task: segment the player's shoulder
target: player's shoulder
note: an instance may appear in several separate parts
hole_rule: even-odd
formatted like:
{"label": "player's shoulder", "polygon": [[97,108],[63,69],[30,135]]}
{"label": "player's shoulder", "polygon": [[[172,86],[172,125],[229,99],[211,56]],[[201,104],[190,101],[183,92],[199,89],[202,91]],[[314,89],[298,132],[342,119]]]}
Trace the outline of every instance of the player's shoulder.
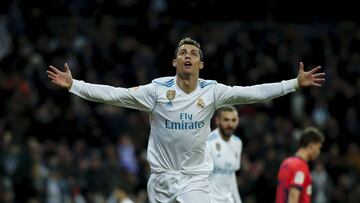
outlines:
{"label": "player's shoulder", "polygon": [[159,86],[166,87],[170,87],[174,86],[175,82],[175,81],[174,77],[161,77],[159,78],[153,79],[152,82],[154,85]]}
{"label": "player's shoulder", "polygon": [[217,129],[216,129],[212,131],[211,131],[208,137],[208,142],[210,143],[218,139],[219,138],[219,134]]}
{"label": "player's shoulder", "polygon": [[242,145],[242,142],[241,138],[233,134],[231,137],[232,142],[234,142],[236,144]]}
{"label": "player's shoulder", "polygon": [[217,82],[216,80],[207,80],[200,78],[199,79],[199,87],[203,89],[203,88],[208,87],[214,86],[218,83]]}
{"label": "player's shoulder", "polygon": [[307,166],[307,162],[299,157],[295,156],[291,156],[293,157],[289,157],[282,162],[292,168],[297,169],[302,168],[306,168]]}
{"label": "player's shoulder", "polygon": [[237,142],[241,142],[240,136],[239,138],[238,136],[233,134],[231,137],[231,139]]}

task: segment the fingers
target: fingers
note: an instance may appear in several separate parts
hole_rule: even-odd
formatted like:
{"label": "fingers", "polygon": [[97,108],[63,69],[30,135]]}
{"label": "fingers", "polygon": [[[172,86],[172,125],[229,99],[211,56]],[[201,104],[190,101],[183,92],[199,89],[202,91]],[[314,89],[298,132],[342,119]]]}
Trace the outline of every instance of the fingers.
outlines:
{"label": "fingers", "polygon": [[313,77],[317,78],[321,78],[325,77],[325,73],[317,73],[313,75],[315,76]]}
{"label": "fingers", "polygon": [[315,82],[319,83],[320,82],[324,82],[326,80],[323,78],[315,78],[314,81]]}
{"label": "fingers", "polygon": [[64,64],[65,72],[69,72],[70,71],[69,68],[68,63],[66,63]]}
{"label": "fingers", "polygon": [[314,78],[312,84],[314,86],[321,87],[322,85],[323,82],[324,84],[325,78]]}
{"label": "fingers", "polygon": [[302,72],[304,72],[304,66],[303,62],[300,62],[300,66],[299,70]]}
{"label": "fingers", "polygon": [[318,66],[313,69],[309,71],[309,72],[313,74],[317,72],[317,71],[321,69],[321,66]]}
{"label": "fingers", "polygon": [[57,74],[61,72],[62,71],[60,71],[56,68],[55,67],[50,65],[49,67],[53,72],[57,73]]}
{"label": "fingers", "polygon": [[47,70],[47,72],[46,70],[47,74],[53,77],[56,77],[57,74],[51,71]]}
{"label": "fingers", "polygon": [[312,85],[317,87],[321,87],[322,85],[323,84],[313,82]]}
{"label": "fingers", "polygon": [[53,80],[56,80],[56,76],[49,74],[48,73],[48,77]]}

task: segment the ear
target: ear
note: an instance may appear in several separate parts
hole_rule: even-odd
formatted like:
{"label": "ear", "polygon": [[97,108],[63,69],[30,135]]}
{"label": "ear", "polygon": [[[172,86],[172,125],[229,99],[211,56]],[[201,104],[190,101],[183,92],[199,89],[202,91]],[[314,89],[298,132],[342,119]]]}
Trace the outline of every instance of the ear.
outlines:
{"label": "ear", "polygon": [[176,59],[173,59],[172,63],[173,67],[176,67]]}
{"label": "ear", "polygon": [[200,63],[200,69],[203,69],[204,65],[204,62],[202,60]]}
{"label": "ear", "polygon": [[312,150],[314,146],[314,143],[309,143],[307,147],[307,149]]}
{"label": "ear", "polygon": [[215,118],[215,122],[218,127],[220,123],[220,120],[219,116],[216,116]]}

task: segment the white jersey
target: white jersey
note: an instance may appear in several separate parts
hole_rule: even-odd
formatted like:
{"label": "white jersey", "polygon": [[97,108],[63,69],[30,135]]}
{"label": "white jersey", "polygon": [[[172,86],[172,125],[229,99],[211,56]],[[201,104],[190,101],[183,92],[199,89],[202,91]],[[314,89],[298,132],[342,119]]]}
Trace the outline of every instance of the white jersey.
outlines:
{"label": "white jersey", "polygon": [[72,86],[69,91],[83,98],[93,101],[105,103],[144,111],[149,114],[151,127],[147,153],[147,158],[149,162],[152,172],[159,173],[170,171],[180,171],[186,174],[212,173],[212,163],[210,157],[205,156],[206,141],[210,132],[210,121],[216,109],[225,105],[260,102],[284,95],[295,90],[298,81],[295,79],[274,83],[246,87],[236,86],[232,87],[217,83],[216,81],[199,79],[197,88],[189,94],[185,93],[177,86],[176,77],[164,77],[153,80],[151,84],[130,88],[118,88],[105,85],[99,85],[86,83],[82,81],[74,80]]}
{"label": "white jersey", "polygon": [[240,138],[234,135],[232,135],[228,141],[224,140],[219,133],[219,129],[215,129],[215,130],[211,132],[208,139],[206,151],[211,157],[213,161],[214,167],[213,173],[210,177],[210,191],[211,203],[240,203],[241,201],[237,186],[236,180],[236,176],[235,172],[240,169],[241,156],[242,150],[242,142]]}

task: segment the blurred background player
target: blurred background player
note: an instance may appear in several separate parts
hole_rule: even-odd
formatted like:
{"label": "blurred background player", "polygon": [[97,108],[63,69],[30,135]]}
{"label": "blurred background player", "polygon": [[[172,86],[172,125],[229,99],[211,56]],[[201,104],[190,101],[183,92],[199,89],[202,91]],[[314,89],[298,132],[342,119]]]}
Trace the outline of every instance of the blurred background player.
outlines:
{"label": "blurred background player", "polygon": [[218,108],[215,120],[217,128],[211,132],[207,144],[207,152],[212,158],[214,165],[213,173],[210,177],[210,197],[211,203],[241,203],[242,201],[239,194],[235,172],[240,169],[242,147],[242,143],[241,139],[233,134],[239,123],[238,111],[232,106]]}
{"label": "blurred background player", "polygon": [[278,174],[278,183],[276,195],[276,203],[311,203],[312,185],[312,180],[308,164],[308,162],[316,159],[320,153],[320,150],[324,141],[324,134],[317,129],[313,127],[307,127],[302,133],[299,142],[299,146],[295,156],[290,157],[284,160],[281,165]]}

